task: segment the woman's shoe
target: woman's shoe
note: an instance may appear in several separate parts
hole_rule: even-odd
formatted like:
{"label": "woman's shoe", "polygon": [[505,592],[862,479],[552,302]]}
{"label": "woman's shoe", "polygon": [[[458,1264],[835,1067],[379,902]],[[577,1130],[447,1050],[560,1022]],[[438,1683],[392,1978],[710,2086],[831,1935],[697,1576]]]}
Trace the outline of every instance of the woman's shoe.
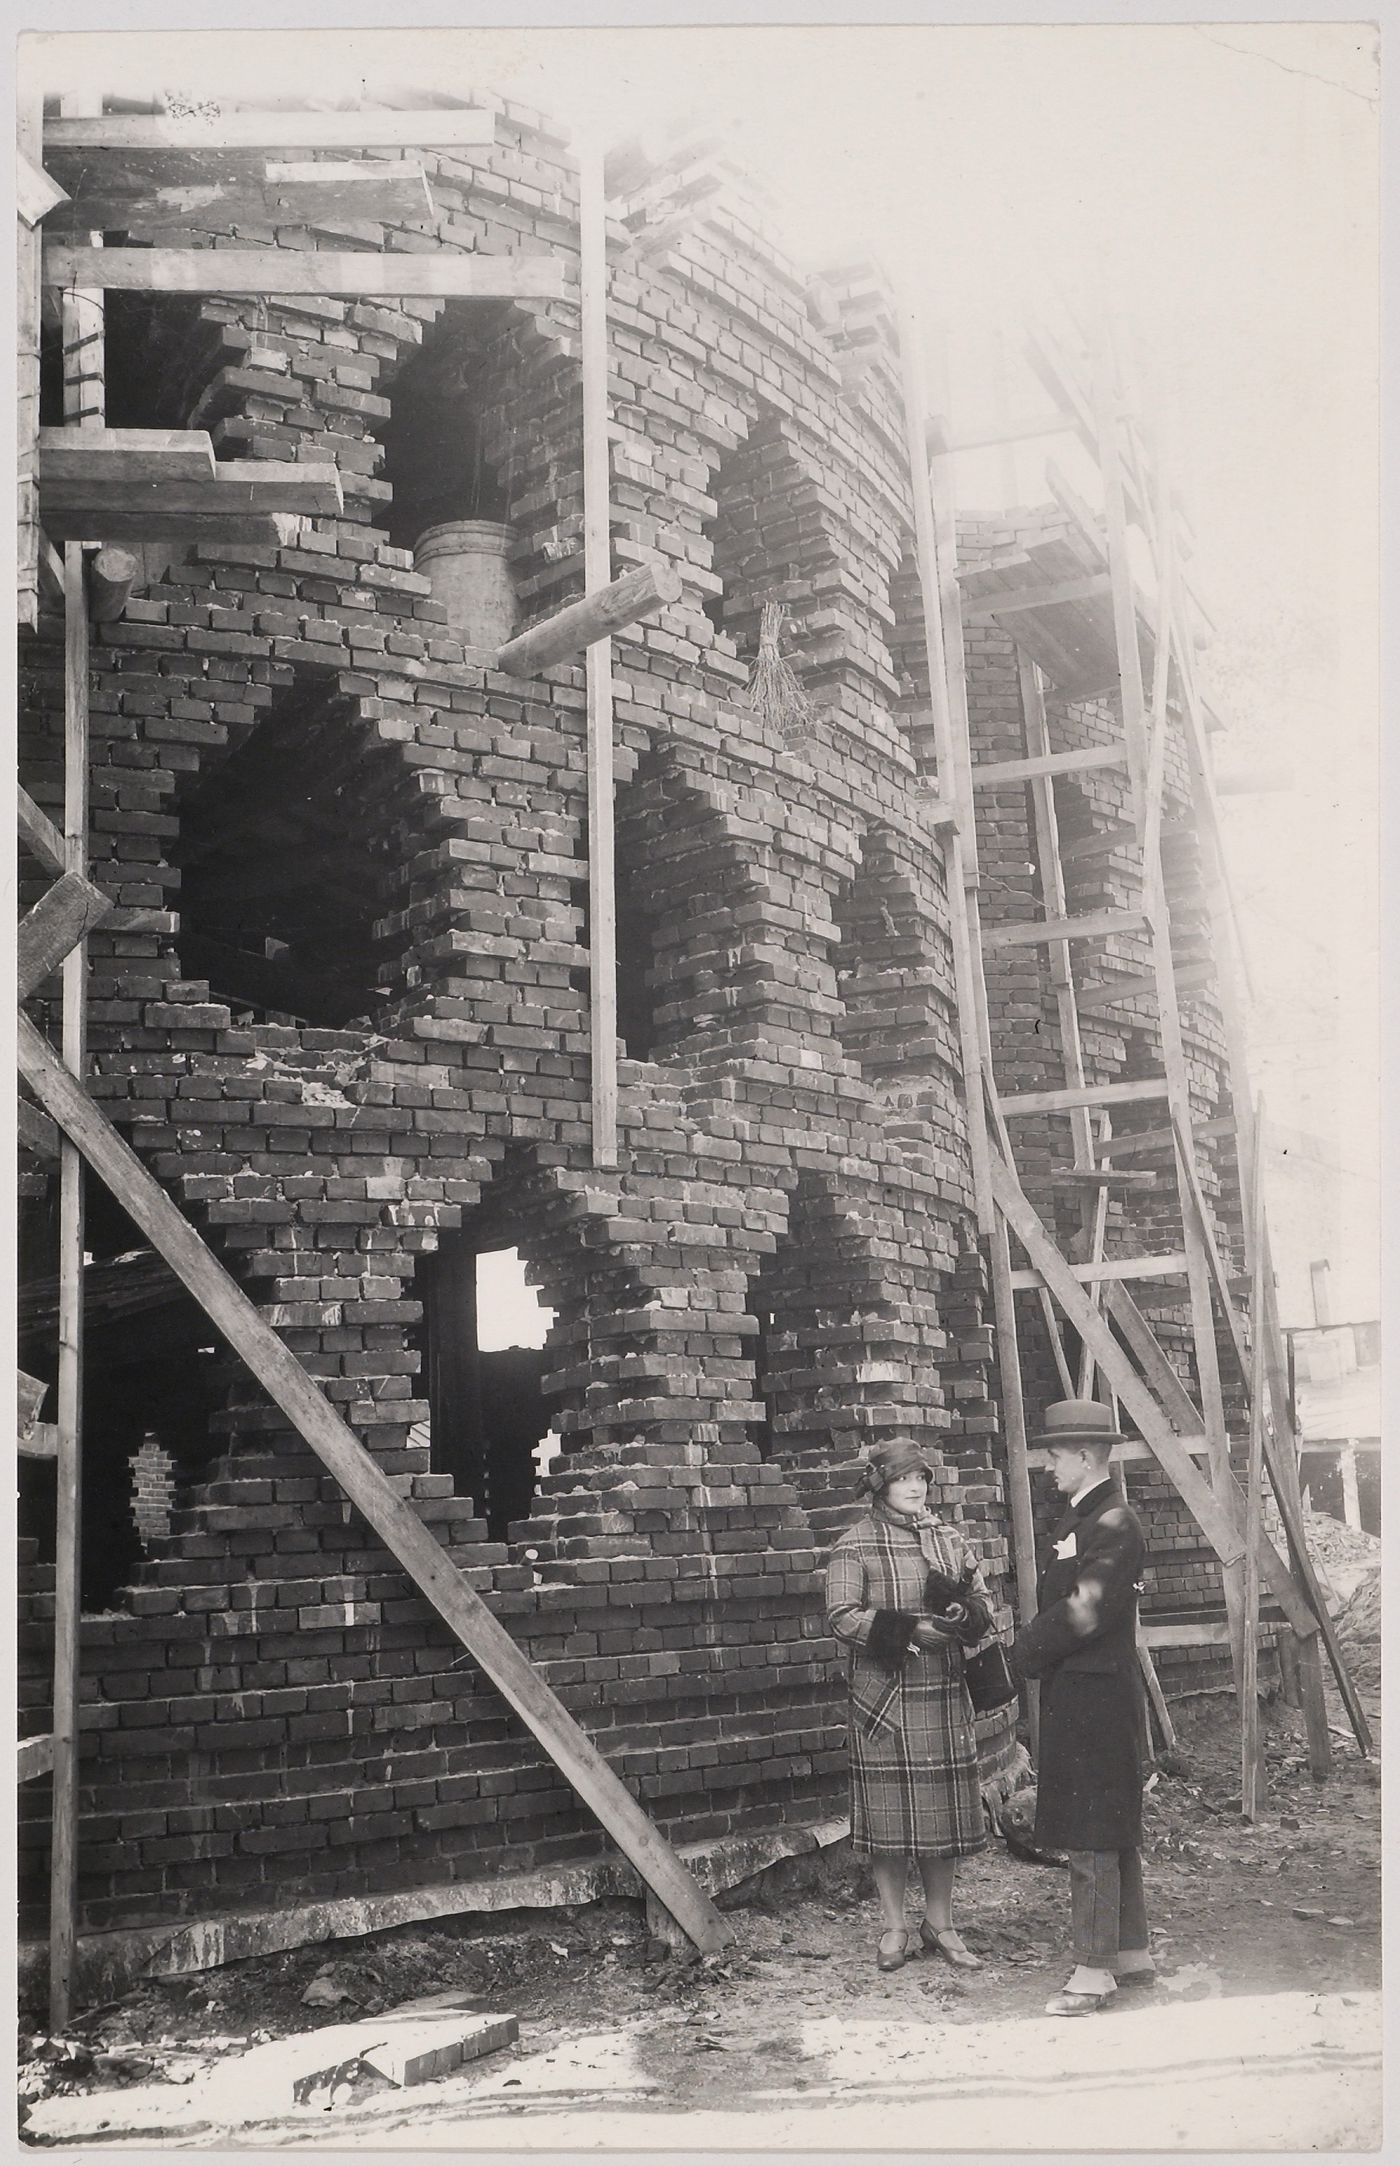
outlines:
{"label": "woman's shoe", "polygon": [[[892,1928],[883,1933],[877,1950],[877,1968],[883,1972],[894,1971],[903,1966],[908,1957],[910,1937],[907,1928]],[[885,1943],[894,1939],[898,1935],[900,1945],[897,1950],[887,1952]]]}
{"label": "woman's shoe", "polygon": [[936,1929],[922,1919],[919,1926],[920,1941],[929,1952],[939,1954],[956,1969],[964,1971],[978,1971],[983,1967],[980,1959],[967,1949],[955,1928]]}

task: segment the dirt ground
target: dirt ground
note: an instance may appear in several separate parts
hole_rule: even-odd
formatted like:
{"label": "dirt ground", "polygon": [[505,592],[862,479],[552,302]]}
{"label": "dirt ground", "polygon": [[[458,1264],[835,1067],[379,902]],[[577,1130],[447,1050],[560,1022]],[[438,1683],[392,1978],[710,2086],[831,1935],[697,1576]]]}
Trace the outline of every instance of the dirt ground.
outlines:
{"label": "dirt ground", "polygon": [[[636,1904],[617,1901],[564,1912],[395,1931],[364,1940],[313,1947],[136,1988],[118,2003],[86,2014],[61,2041],[29,2029],[20,2040],[27,2143],[368,2143],[355,2126],[393,2087],[365,2074],[272,2127],[209,2119],[209,2076],[255,2047],[453,1988],[470,1994],[476,2007],[521,2015],[521,2042],[454,2078],[455,2105],[509,2112],[512,2059],[525,2063],[545,2042],[577,2063],[577,2096],[606,2083],[610,2041],[627,2040],[625,2093],[663,2099],[668,2110],[749,2111],[779,2084],[785,2098],[831,2084],[831,2056],[813,2050],[813,2019],[838,2018],[841,2026],[1013,2026],[1037,2017],[1067,1970],[1067,1878],[1062,1869],[1019,1861],[999,1841],[960,1870],[959,1911],[965,1937],[986,1967],[967,1981],[926,1957],[889,1976],[875,1970],[876,1915],[865,1874],[843,1849],[782,1867],[728,1911],[735,1942],[721,1958],[688,1962],[649,1937]],[[1169,2005],[1242,1996],[1372,1994],[1380,1982],[1378,1769],[1339,1736],[1335,1778],[1320,1786],[1308,1774],[1299,1716],[1277,1701],[1264,1710],[1268,1791],[1265,1816],[1252,1826],[1239,1818],[1238,1739],[1231,1698],[1206,1695],[1176,1708],[1186,1774],[1159,1774],[1147,1800],[1147,1889],[1161,1983],[1131,2000]],[[433,2086],[392,2096],[431,2120]],[[1094,2022],[1122,2022],[1124,2001]]]}

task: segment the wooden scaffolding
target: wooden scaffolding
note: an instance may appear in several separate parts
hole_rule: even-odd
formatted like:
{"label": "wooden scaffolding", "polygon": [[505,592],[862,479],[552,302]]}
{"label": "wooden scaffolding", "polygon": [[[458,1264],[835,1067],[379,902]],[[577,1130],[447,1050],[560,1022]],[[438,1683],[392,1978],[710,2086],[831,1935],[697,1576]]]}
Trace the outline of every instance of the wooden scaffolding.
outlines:
{"label": "wooden scaffolding", "polygon": [[[1256,1670],[1264,1594],[1282,1635],[1284,1666],[1298,1676],[1314,1775],[1332,1764],[1320,1652],[1325,1649],[1361,1752],[1372,1740],[1309,1557],[1261,1179],[1261,1124],[1250,1105],[1240,965],[1205,709],[1195,675],[1195,605],[1186,580],[1184,518],[1131,397],[1117,338],[1038,334],[1029,357],[1053,403],[1049,416],[980,444],[1063,431],[1076,437],[1099,471],[1103,508],[1094,512],[1052,466],[1046,477],[1063,519],[1013,562],[959,570],[953,460],[961,446],[928,419],[918,324],[909,310],[902,319],[906,415],[937,763],[938,820],[944,826],[978,1222],[988,1247],[1001,1381],[1016,1578],[1022,1618],[1034,1614],[1036,1579],[1017,1294],[1036,1296],[1065,1397],[1102,1392],[1138,1430],[1119,1457],[1153,1456],[1170,1479],[1218,1559],[1226,1619],[1144,1627],[1140,1655],[1159,1726],[1170,1744],[1170,1722],[1150,1658],[1152,1645],[1228,1645],[1240,1704],[1243,1808],[1253,1815],[1261,1792]],[[1203,1122],[1193,1106],[1179,997],[1205,982],[1212,964],[1176,955],[1164,863],[1168,729],[1184,738],[1193,824],[1202,839],[1234,1116]],[[999,1087],[983,958],[1015,944],[1046,948],[1064,1070],[1063,1086],[1014,1093]],[[1132,817],[1080,845],[1135,862],[1138,894],[1131,908],[1070,915],[1054,778],[1109,768],[1126,771]],[[1029,786],[1043,915],[1034,921],[981,924],[975,793],[1013,783]],[[994,624],[1016,643],[1025,757],[974,763],[968,727],[964,626]],[[1067,1117],[1073,1154],[1053,1178],[1081,1200],[1081,1235],[1068,1254],[1027,1197],[1013,1145],[1017,1120],[1048,1113]],[[1082,1020],[1131,1000],[1155,1009],[1162,1072],[1126,1081],[1094,1081],[1086,1071]],[[1143,1158],[1171,1168],[1181,1234],[1164,1255],[1106,1256],[1109,1199],[1160,1180]],[[1225,1127],[1233,1136],[1251,1299],[1246,1322],[1211,1219],[1198,1156],[1203,1137]],[[1159,1279],[1187,1282],[1197,1405],[1129,1286]],[[1122,739],[1106,746],[1053,752],[1046,724],[1045,685],[1071,700],[1114,696]],[[1077,969],[1075,956],[1126,933],[1146,939],[1148,967]],[[1244,1491],[1233,1467],[1219,1345],[1228,1348],[1234,1394],[1249,1408]],[[1114,1139],[1112,1108],[1151,1101],[1163,1106],[1161,1126]],[[1261,1488],[1266,1469],[1286,1541],[1286,1560],[1264,1532]],[[1078,1335],[1077,1373],[1066,1354],[1059,1317]]]}

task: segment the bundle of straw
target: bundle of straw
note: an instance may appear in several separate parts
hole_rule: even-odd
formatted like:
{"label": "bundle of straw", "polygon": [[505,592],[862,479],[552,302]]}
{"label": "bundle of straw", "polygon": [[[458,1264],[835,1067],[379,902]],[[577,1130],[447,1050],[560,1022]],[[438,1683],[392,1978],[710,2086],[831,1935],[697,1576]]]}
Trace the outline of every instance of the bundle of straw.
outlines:
{"label": "bundle of straw", "polygon": [[758,651],[747,689],[755,713],[790,741],[802,735],[812,722],[813,708],[796,675],[780,653],[780,631],[787,612],[783,603],[767,602],[762,609]]}

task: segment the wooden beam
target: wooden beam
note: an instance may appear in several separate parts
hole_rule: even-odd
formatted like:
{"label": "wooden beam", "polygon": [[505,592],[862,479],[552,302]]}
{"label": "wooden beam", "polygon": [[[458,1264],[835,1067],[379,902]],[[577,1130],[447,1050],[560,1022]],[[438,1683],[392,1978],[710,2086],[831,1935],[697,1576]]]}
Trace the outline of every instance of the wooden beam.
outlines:
{"label": "wooden beam", "polygon": [[16,978],[17,999],[26,1000],[96,925],[109,915],[112,906],[108,897],[84,876],[66,873],[46,892],[21,921],[17,933]]}
{"label": "wooden beam", "polygon": [[[40,238],[36,229],[22,220],[16,228],[16,297],[15,301],[17,509],[16,603],[19,626],[29,629],[37,626],[41,603],[41,544],[38,508],[38,459],[41,325]],[[18,155],[37,168],[41,160],[42,95],[26,91],[16,97]]]}
{"label": "wooden beam", "polygon": [[[1126,1000],[1152,995],[1156,988],[1156,970],[1120,974],[1087,984],[1080,993],[1079,1006],[1081,1014],[1106,1013]],[[1182,966],[1175,972],[1178,992],[1200,990],[1211,983],[1214,975],[1212,963],[1204,962]]]}
{"label": "wooden beam", "polygon": [[1113,1324],[1117,1327],[1168,1420],[1177,1426],[1183,1435],[1194,1435],[1203,1430],[1203,1418],[1152,1328],[1124,1284],[1111,1282],[1105,1289],[1102,1306]]}
{"label": "wooden beam", "polygon": [[1024,923],[1003,923],[983,929],[982,940],[983,949],[1032,944],[1071,939],[1096,939],[1138,932],[1147,924],[1143,911],[1105,910],[1080,916]]}
{"label": "wooden beam", "polygon": [[45,150],[99,152],[242,149],[341,148],[354,151],[370,148],[478,148],[495,143],[495,115],[486,109],[446,107],[415,112],[368,108],[336,112],[230,110],[206,117],[135,114],[68,117],[46,121],[44,133]]}
{"label": "wooden beam", "polygon": [[17,1448],[20,1456],[41,1459],[56,1460],[58,1456],[59,1434],[58,1424],[39,1421],[28,1432],[17,1439]]}
{"label": "wooden beam", "polygon": [[970,598],[964,606],[964,623],[976,626],[996,623],[1002,616],[1051,608],[1062,604],[1084,602],[1111,592],[1111,583],[1106,573],[1095,573],[1075,579],[1000,591],[985,590]]}
{"label": "wooden beam", "polygon": [[1050,1176],[1053,1185],[1126,1194],[1156,1188],[1159,1184],[1158,1174],[1150,1171],[1117,1170],[1101,1167],[1056,1169]]}
{"label": "wooden beam", "polygon": [[17,786],[16,791],[19,830],[22,842],[47,870],[61,876],[67,870],[64,839],[59,829],[38,806],[22,786]]}
{"label": "wooden beam", "polygon": [[1124,768],[1127,764],[1127,752],[1121,747],[1090,748],[999,762],[974,763],[971,772],[974,787],[995,787],[1042,777]]}
{"label": "wooden beam", "polygon": [[564,297],[572,291],[566,260],[543,253],[494,255],[449,251],[403,252],[205,248],[181,249],[81,248],[53,241],[43,246],[43,282],[52,287],[175,293],[342,297],[461,297],[515,300]]}
{"label": "wooden beam", "polygon": [[199,481],[213,477],[216,464],[211,436],[203,430],[121,429],[98,426],[85,428],[45,426],[39,431],[39,448],[45,480],[88,480],[99,474],[108,482],[142,484],[154,481]]}
{"label": "wooden beam", "polygon": [[61,153],[55,160],[80,189],[78,200],[50,216],[46,229],[49,236],[93,228],[103,231],[139,230],[144,241],[162,237],[183,240],[189,232],[252,225],[346,225],[424,220],[435,215],[431,192],[421,164],[331,160],[269,162],[245,151],[164,153],[126,161],[116,154],[103,154],[93,175],[91,156]]}
{"label": "wooden beam", "polygon": [[[1115,1159],[1140,1155],[1162,1149],[1175,1149],[1175,1129],[1169,1125],[1158,1129],[1116,1134],[1109,1141],[1106,1153]],[[1235,1132],[1235,1116],[1228,1115],[1195,1124],[1193,1132],[1197,1138],[1231,1135]]]}
{"label": "wooden beam", "polygon": [[68,512],[52,512],[52,527],[60,539],[70,543],[123,546],[160,541],[187,543],[246,543],[274,548],[288,546],[297,534],[297,515],[253,510],[216,510],[205,513],[165,511],[155,504],[117,511],[79,506]]}
{"label": "wooden beam", "polygon": [[141,574],[141,562],[131,551],[109,545],[96,552],[90,565],[88,586],[90,615],[94,624],[106,624],[118,621],[123,616],[127,602]]}
{"label": "wooden beam", "polygon": [[40,606],[55,615],[61,614],[63,603],[63,583],[62,560],[49,540],[36,525],[38,548],[38,581]]}
{"label": "wooden beam", "polygon": [[[585,656],[590,972],[589,997],[592,1162],[601,1169],[616,1166],[618,1108],[614,725],[611,631],[617,607],[644,612],[661,597],[652,583],[664,568],[679,582],[673,567],[644,567],[614,583],[612,576],[607,222],[603,148],[596,140],[580,155],[580,323],[584,512],[584,600],[538,629],[544,636],[532,649],[538,659],[518,672],[524,675],[582,647]],[[512,673],[511,649],[519,657],[518,640],[499,653],[496,666]],[[562,632],[567,642],[561,651],[554,643]]]}
{"label": "wooden beam", "polygon": [[1231,1643],[1230,1625],[1227,1619],[1203,1619],[1190,1621],[1157,1623],[1147,1619],[1142,1623],[1142,1634],[1148,1649],[1216,1647],[1227,1651]]}
{"label": "wooden beam", "polygon": [[[1169,1252],[1163,1254],[1129,1258],[1102,1258],[1094,1262],[1064,1264],[1079,1284],[1086,1285],[1100,1282],[1183,1277],[1186,1271],[1185,1252]],[[1012,1282],[1016,1290],[1033,1290],[1048,1283],[1038,1269],[1013,1271]]]}
{"label": "wooden beam", "polygon": [[545,1749],[578,1794],[701,1950],[712,1951],[726,1939],[724,1923],[669,1845],[567,1710],[323,1393],[24,1015],[17,1024],[19,1069],[32,1090],[208,1315],[211,1322],[340,1484],[346,1496]]}
{"label": "wooden beam", "polygon": [[[1005,1117],[1020,1117],[1071,1111],[1095,1106],[1142,1102],[1167,1097],[1167,1085],[1164,1077],[1150,1077],[1117,1083],[1087,1084],[1075,1087],[999,1095],[1000,1109]],[[1104,1177],[1111,1181],[1111,1174]]]}
{"label": "wooden beam", "polygon": [[211,473],[196,479],[161,478],[140,482],[104,473],[105,462],[99,454],[86,475],[56,478],[41,472],[41,509],[47,529],[62,534],[82,515],[94,524],[115,513],[190,513],[209,518],[251,511],[265,514],[283,512],[300,516],[335,515],[344,508],[339,470],[332,464],[248,460],[219,462]]}
{"label": "wooden beam", "polygon": [[1003,445],[1077,430],[1076,417],[1060,409],[1052,409],[1041,415],[1021,422],[1000,424],[991,432],[964,438],[946,439],[937,417],[930,417],[927,427],[929,456],[955,456],[969,452],[997,448]]}
{"label": "wooden beam", "polygon": [[41,1777],[52,1769],[54,1758],[54,1740],[51,1734],[19,1740],[17,1747],[17,1779],[20,1783]]}
{"label": "wooden beam", "polygon": [[[1121,1444],[1112,1446],[1109,1462],[1114,1465],[1129,1465],[1150,1462],[1157,1463],[1155,1451],[1138,1438],[1128,1438]],[[1209,1459],[1209,1445],[1203,1433],[1194,1433],[1181,1436],[1179,1440],[1193,1460]],[[1028,1455],[1030,1466],[1038,1469],[1049,1467],[1049,1453],[1041,1448],[1031,1450]]]}
{"label": "wooden beam", "polygon": [[682,575],[670,564],[646,564],[608,583],[508,641],[496,654],[494,666],[512,676],[529,677],[567,659],[655,611],[679,600],[683,587]]}

